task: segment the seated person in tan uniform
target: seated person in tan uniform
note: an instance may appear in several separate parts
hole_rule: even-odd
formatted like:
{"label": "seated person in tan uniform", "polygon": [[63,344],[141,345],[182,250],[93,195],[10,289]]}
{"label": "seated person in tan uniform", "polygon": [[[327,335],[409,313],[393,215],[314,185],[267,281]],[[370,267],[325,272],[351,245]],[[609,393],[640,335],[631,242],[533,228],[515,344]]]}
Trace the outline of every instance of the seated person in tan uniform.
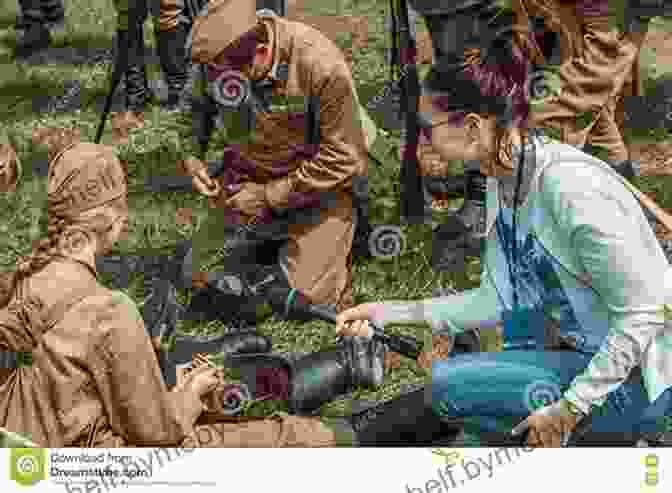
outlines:
{"label": "seated person in tan uniform", "polygon": [[[343,307],[352,305],[351,252],[355,227],[353,219],[353,182],[366,176],[368,162],[364,132],[360,118],[360,107],[350,69],[340,49],[322,34],[309,26],[269,14],[255,13],[255,1],[214,0],[209,3],[207,15],[197,18],[191,33],[191,57],[193,62],[208,65],[209,81],[221,89],[215,99],[236,98],[235,89],[250,90],[255,104],[251,128],[245,127],[243,107],[223,113],[233,121],[225,126],[229,145],[224,151],[225,172],[215,180],[209,177],[204,166],[189,170],[197,190],[209,197],[217,208],[194,240],[193,271],[197,278],[210,251],[220,249],[244,225],[268,225],[298,214],[309,214],[310,220],[288,220],[278,262],[289,285],[302,292],[315,304]],[[319,117],[315,134],[319,134],[319,142],[308,141],[306,128],[313,103],[318,105]],[[241,253],[249,253],[248,245],[228,253],[228,267],[255,262],[242,258]]]}
{"label": "seated person in tan uniform", "polygon": [[207,367],[192,372],[183,383],[169,391],[164,383],[154,349],[136,306],[125,293],[108,290],[98,282],[94,258],[109,251],[122,235],[128,219],[127,188],[124,170],[111,147],[87,143],[70,143],[51,159],[48,180],[48,235],[36,245],[29,257],[20,260],[0,299],[0,352],[32,355],[32,362],[3,372],[0,379],[0,427],[26,436],[41,446],[109,447],[140,446],[307,446],[335,445],[337,434],[318,420],[287,416],[241,423],[222,423],[200,426],[194,425],[204,409],[203,399],[216,386],[215,370]]}

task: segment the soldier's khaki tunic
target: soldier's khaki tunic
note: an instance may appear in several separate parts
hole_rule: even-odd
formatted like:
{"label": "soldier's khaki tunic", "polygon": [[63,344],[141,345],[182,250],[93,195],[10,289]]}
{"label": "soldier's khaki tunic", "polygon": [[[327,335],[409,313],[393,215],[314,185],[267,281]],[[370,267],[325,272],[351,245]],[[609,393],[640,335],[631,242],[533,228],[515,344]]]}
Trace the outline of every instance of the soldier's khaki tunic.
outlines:
{"label": "soldier's khaki tunic", "polygon": [[[305,293],[314,303],[346,306],[351,303],[350,256],[354,232],[353,224],[352,181],[354,176],[366,176],[368,165],[365,138],[360,116],[360,108],[351,71],[340,49],[320,32],[309,26],[277,17],[265,18],[275,32],[276,48],[274,65],[286,63],[289,69],[286,82],[277,80],[270,112],[257,113],[252,133],[243,129],[235,147],[241,158],[236,162],[228,161],[228,171],[221,180],[223,185],[238,181],[250,181],[267,185],[267,197],[272,207],[281,210],[312,203],[317,192],[333,192],[336,204],[322,210],[318,224],[297,224],[290,227],[286,261],[290,284]],[[320,108],[319,120],[320,142],[309,158],[297,158],[297,150],[306,143],[304,101],[308,95],[317,96]],[[241,124],[233,121],[240,116],[235,114],[226,126],[230,137]],[[223,207],[224,196],[217,202]]]}

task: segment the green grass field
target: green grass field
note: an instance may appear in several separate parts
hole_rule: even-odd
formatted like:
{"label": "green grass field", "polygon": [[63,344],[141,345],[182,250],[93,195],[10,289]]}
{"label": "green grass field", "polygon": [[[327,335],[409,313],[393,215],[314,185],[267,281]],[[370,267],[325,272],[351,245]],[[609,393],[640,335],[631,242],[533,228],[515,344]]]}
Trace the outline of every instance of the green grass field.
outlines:
{"label": "green grass field", "polygon": [[[34,148],[30,142],[31,133],[37,127],[77,126],[86,140],[93,140],[100,114],[88,106],[73,114],[35,114],[32,109],[31,97],[41,94],[60,94],[64,81],[76,79],[83,85],[84,100],[107,94],[109,81],[109,66],[105,64],[83,66],[59,65],[28,66],[14,64],[12,56],[15,11],[4,2],[0,13],[0,120],[15,145],[24,164],[25,176],[16,193],[0,195],[0,269],[11,269],[17,256],[28,253],[33,239],[39,237],[44,226],[43,203],[46,197],[44,181],[30,174],[31,157],[42,151]],[[462,289],[479,285],[479,261],[472,259],[465,274],[452,276],[433,272],[429,263],[430,233],[427,227],[405,227],[406,245],[404,253],[391,261],[373,260],[356,263],[354,270],[356,302],[392,299],[418,299],[430,296],[432,290],[441,286]],[[208,212],[206,200],[195,193],[155,194],[135,194],[130,195],[130,232],[128,240],[118,248],[120,253],[168,247],[183,238],[189,238]],[[134,134],[129,144],[119,149],[128,164],[130,188],[141,185],[150,174],[175,174],[175,159],[191,152],[190,123],[181,117],[164,113],[156,107],[148,112],[146,127]],[[360,94],[363,103],[381,87],[388,74],[383,55],[387,40],[380,11],[386,5],[367,0],[344,2],[337,8],[326,7],[326,1],[308,0],[306,10],[319,15],[348,14],[369,17],[369,43],[357,53],[352,71],[358,84],[367,89]],[[67,26],[65,34],[56,40],[56,46],[111,47],[116,19],[111,0],[66,0]],[[323,323],[294,324],[272,319],[259,328],[272,337],[275,352],[311,352],[330,345],[334,340],[333,327]],[[370,183],[374,224],[397,224],[398,163],[391,159],[389,167],[371,164]],[[379,400],[395,395],[403,384],[422,383],[429,376],[413,362],[402,360],[400,366],[389,373],[383,388],[376,392],[358,391],[351,397],[358,399]],[[668,179],[641,179],[643,191],[652,192],[663,208],[672,209],[672,188]],[[326,405],[321,411],[323,415],[339,415],[347,412],[349,397]],[[183,328],[185,332],[217,333],[218,323]],[[427,327],[392,328],[428,340]],[[193,211],[193,222],[179,225],[175,216],[180,208]],[[141,302],[141,278],[135,277],[127,293]],[[154,45],[150,19],[145,29],[147,45]],[[216,158],[218,147],[216,136],[210,147],[209,159]],[[110,142],[111,135],[109,121],[103,142]],[[349,39],[346,33],[338,42],[347,47]],[[180,293],[182,301],[187,301],[188,293]]]}

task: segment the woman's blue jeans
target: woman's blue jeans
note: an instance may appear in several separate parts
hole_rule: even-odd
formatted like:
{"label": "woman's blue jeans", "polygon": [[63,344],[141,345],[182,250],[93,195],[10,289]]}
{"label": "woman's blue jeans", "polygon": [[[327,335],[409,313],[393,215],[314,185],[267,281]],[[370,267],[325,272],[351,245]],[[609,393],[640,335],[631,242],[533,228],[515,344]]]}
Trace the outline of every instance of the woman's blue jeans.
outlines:
{"label": "woman's blue jeans", "polygon": [[[513,350],[500,352],[460,354],[434,363],[432,370],[432,408],[439,416],[453,418],[473,418],[482,432],[503,432],[502,425],[520,422],[535,409],[559,399],[572,380],[587,367],[592,356],[572,350],[548,351],[536,351]],[[648,400],[640,372],[635,369],[624,384],[615,391],[610,393],[603,407],[593,411],[589,436],[612,442],[636,440],[640,435],[660,432],[664,421],[664,416],[672,411],[672,389],[667,389],[652,405]]]}

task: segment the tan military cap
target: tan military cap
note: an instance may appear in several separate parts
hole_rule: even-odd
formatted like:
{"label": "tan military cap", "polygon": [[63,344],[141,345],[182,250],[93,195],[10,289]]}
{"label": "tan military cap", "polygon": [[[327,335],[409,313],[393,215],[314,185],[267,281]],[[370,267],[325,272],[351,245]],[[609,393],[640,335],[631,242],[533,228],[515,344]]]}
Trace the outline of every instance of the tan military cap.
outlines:
{"label": "tan military cap", "polygon": [[255,0],[211,0],[207,5],[207,10],[196,18],[190,34],[188,45],[191,51],[191,58],[194,63],[201,64],[211,63],[233,42],[252,29],[257,24],[256,5]]}

